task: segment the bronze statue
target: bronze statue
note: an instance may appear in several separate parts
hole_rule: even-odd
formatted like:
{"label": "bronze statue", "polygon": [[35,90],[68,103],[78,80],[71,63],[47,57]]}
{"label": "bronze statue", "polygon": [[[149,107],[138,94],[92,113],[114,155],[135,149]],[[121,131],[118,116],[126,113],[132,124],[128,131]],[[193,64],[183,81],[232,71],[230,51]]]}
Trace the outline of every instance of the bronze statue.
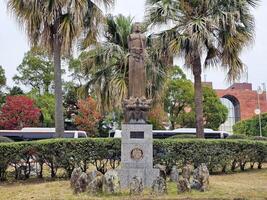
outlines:
{"label": "bronze statue", "polygon": [[145,61],[145,57],[146,39],[145,35],[140,32],[141,24],[139,23],[135,23],[133,27],[133,32],[128,38],[128,46],[130,54],[129,59],[129,98],[134,97],[146,97],[145,91],[146,87],[146,76]]}
{"label": "bronze statue", "polygon": [[146,39],[145,35],[141,33],[141,23],[135,23],[133,27],[133,32],[128,38],[128,45],[130,54],[129,59],[129,88],[128,99],[125,99],[123,104],[125,116],[125,123],[146,123],[147,119],[147,114],[150,108],[152,100],[150,99],[146,99],[146,78],[145,57]]}

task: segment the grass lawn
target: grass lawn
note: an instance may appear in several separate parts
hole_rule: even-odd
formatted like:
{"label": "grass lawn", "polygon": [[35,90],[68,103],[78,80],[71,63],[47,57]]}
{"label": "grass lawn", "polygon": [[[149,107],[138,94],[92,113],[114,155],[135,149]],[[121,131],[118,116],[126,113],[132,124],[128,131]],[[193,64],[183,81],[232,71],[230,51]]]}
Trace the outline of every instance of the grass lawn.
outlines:
{"label": "grass lawn", "polygon": [[174,183],[168,183],[168,195],[160,197],[151,196],[148,190],[144,192],[144,195],[132,197],[128,196],[128,192],[124,191],[120,194],[113,196],[102,195],[98,196],[90,196],[89,194],[73,195],[72,191],[70,188],[69,181],[63,180],[57,180],[53,181],[43,180],[42,181],[34,179],[25,181],[10,183],[0,183],[0,200],[27,200],[31,199],[38,200],[45,200],[49,199],[54,200],[70,200],[75,199],[79,200],[92,199],[126,199],[128,200],[133,199],[137,200],[142,199],[187,199],[185,200],[194,199],[244,199],[250,199],[254,200],[259,199],[263,199],[267,200],[267,168],[260,170],[256,169],[238,173],[225,175],[215,175],[210,177],[210,186],[209,191],[203,193],[195,191],[188,193],[177,195],[176,186]]}

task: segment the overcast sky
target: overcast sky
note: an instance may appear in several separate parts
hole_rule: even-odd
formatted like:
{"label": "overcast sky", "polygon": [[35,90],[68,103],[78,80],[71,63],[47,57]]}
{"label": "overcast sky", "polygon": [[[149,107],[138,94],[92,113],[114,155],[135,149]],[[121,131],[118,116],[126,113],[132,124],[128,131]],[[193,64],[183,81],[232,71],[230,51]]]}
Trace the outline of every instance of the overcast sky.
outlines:
{"label": "overcast sky", "polygon": [[[13,85],[12,78],[16,72],[16,67],[21,63],[24,53],[29,50],[29,47],[27,39],[24,33],[15,21],[16,20],[7,13],[5,0],[0,1],[0,64],[4,67],[8,81],[9,86]],[[254,88],[256,88],[263,83],[267,83],[267,18],[267,0],[262,0],[259,7],[255,10],[253,10],[256,20],[256,36],[254,45],[250,48],[244,51],[242,58],[243,62],[247,65],[249,73],[248,77],[248,81],[252,83]],[[145,0],[117,0],[116,3],[115,8],[108,11],[113,14],[121,13],[125,15],[129,15],[134,16],[136,21],[142,21],[144,14]],[[225,72],[219,69],[212,69],[204,72],[207,81],[212,81],[215,88],[226,88],[229,84],[225,82]],[[189,74],[189,78],[193,77]],[[240,80],[245,81],[246,79]]]}

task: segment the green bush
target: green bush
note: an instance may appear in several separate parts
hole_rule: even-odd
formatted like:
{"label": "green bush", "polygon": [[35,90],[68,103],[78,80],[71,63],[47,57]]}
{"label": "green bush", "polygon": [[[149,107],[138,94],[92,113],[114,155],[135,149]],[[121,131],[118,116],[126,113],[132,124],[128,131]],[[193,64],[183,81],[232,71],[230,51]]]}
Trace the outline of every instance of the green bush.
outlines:
{"label": "green bush", "polygon": [[235,135],[231,135],[226,138],[227,139],[249,139],[249,137],[245,135],[237,134],[233,134]]}
{"label": "green bush", "polygon": [[[13,167],[16,180],[21,178],[20,169],[23,168],[23,178],[29,178],[31,171],[31,163],[35,162],[39,163],[40,169],[37,174],[38,178],[43,176],[43,166],[46,165],[50,168],[50,177],[56,177],[58,169],[63,169],[69,177],[73,169],[77,166],[81,167],[83,171],[87,170],[90,164],[95,166],[98,171],[105,173],[108,168],[115,168],[119,166],[120,162],[121,146],[120,139],[56,139],[39,141],[11,143],[0,143],[0,180],[6,180],[6,172],[8,167]],[[252,167],[256,162],[261,169],[262,164],[267,161],[267,141],[245,140],[229,140],[179,139],[166,139],[164,140],[154,140],[154,164],[162,164],[170,168],[174,165],[183,166],[186,162],[198,167],[199,163],[206,163],[211,172],[220,171],[224,172],[228,169],[234,170],[238,167],[244,171],[246,164],[250,163]]]}
{"label": "green bush", "polygon": [[206,163],[208,167],[211,172],[219,170],[225,172],[228,167],[233,171],[238,167],[242,170],[244,170],[247,163],[258,163],[258,166],[261,167],[262,163],[267,160],[267,143],[262,141],[242,140],[201,140],[185,139],[183,140],[159,140],[154,142],[154,162],[162,164],[170,167],[175,164],[179,164],[181,168],[185,163],[190,163],[197,167],[201,163]]}
{"label": "green bush", "polygon": [[190,135],[192,134],[183,135],[185,134],[181,135],[175,135],[169,138],[172,139],[185,139],[192,138],[196,138],[196,135]]}
{"label": "green bush", "polygon": [[233,134],[235,135],[231,135],[226,138],[227,139],[245,139],[254,140],[267,141],[267,137],[254,136],[250,136],[239,134]]}
{"label": "green bush", "polygon": [[255,137],[251,137],[252,140],[256,140],[267,141],[267,137],[253,136]]}
{"label": "green bush", "polygon": [[[233,126],[233,130],[235,134],[243,134],[249,136],[257,136],[261,135],[259,133],[260,131],[259,120],[258,116],[257,116],[250,119],[241,121],[237,123]],[[263,136],[267,137],[267,113],[263,113],[261,118],[262,134]]]}
{"label": "green bush", "polygon": [[15,142],[9,138],[0,136],[0,143],[13,142]]}
{"label": "green bush", "polygon": [[8,143],[0,144],[0,179],[3,180],[6,178],[6,170],[8,166],[13,166],[15,170],[15,178],[19,178],[19,171],[21,167],[27,167],[27,173],[24,178],[28,178],[31,171],[30,164],[34,159],[40,166],[39,178],[43,176],[43,172],[42,170],[45,163],[50,169],[50,173],[51,177],[55,177],[59,168],[63,168],[69,177],[72,171],[76,166],[80,166],[85,172],[89,164],[95,165],[97,169],[103,173],[105,172],[108,164],[114,168],[118,166],[120,158],[120,139],[52,139],[50,140],[46,140],[26,142]]}

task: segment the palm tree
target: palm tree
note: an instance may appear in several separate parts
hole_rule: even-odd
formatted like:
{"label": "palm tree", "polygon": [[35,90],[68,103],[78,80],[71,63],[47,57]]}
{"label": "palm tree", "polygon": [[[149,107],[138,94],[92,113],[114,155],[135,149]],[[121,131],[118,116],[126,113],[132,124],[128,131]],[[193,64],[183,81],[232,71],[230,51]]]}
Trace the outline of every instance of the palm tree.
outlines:
{"label": "palm tree", "polygon": [[[81,35],[85,35],[85,45],[96,41],[98,23],[102,22],[102,13],[97,4],[90,0],[48,0],[44,1],[36,0],[8,0],[8,8],[13,13],[20,24],[22,24],[25,29],[28,36],[29,40],[32,45],[39,45],[47,48],[53,56],[54,62],[55,86],[55,94],[56,98],[55,102],[56,106],[55,113],[55,120],[57,137],[62,137],[64,130],[63,108],[62,101],[62,91],[61,68],[61,56],[70,54],[73,44]],[[97,2],[103,3],[106,7],[113,3],[113,0],[102,0]]]}
{"label": "palm tree", "polygon": [[133,18],[129,17],[124,17],[122,14],[115,17],[109,14],[106,18],[106,23],[104,29],[104,41],[99,42],[95,45],[89,45],[85,51],[81,53],[78,59],[80,60],[82,72],[88,81],[83,87],[81,91],[81,96],[86,96],[89,94],[96,96],[98,104],[98,108],[101,112],[103,114],[115,107],[120,107],[121,102],[127,95],[127,75],[128,67],[127,63],[128,51],[127,37],[131,32]]}
{"label": "palm tree", "polygon": [[[98,100],[98,104],[99,108],[104,115],[106,111],[110,111],[115,108],[121,109],[122,102],[128,95],[128,44],[127,40],[129,35],[131,34],[133,23],[133,18],[129,16],[127,17],[120,15],[116,16],[108,15],[106,19],[106,24],[104,32],[104,41],[94,45],[89,46],[89,50],[82,53],[79,58],[84,76],[89,80],[84,86],[82,94],[88,95],[88,91],[96,96]],[[151,98],[157,95],[157,91],[160,91],[159,87],[161,86],[160,82],[162,81],[165,74],[164,63],[161,55],[162,50],[159,45],[153,44],[153,48],[148,48],[147,55],[147,75],[148,73],[147,88],[148,97]],[[149,42],[149,46],[152,46],[151,42]]]}
{"label": "palm tree", "polygon": [[194,77],[196,119],[197,137],[204,137],[203,128],[203,104],[201,74],[204,67],[221,65],[227,72],[228,81],[233,81],[241,75],[244,66],[239,56],[242,50],[253,41],[254,31],[254,19],[250,12],[252,8],[256,6],[258,0],[147,0],[147,10],[146,21],[151,27],[159,25],[168,25],[172,27],[158,34],[159,38],[168,38],[171,52],[183,57],[185,61],[185,66],[192,70]]}

